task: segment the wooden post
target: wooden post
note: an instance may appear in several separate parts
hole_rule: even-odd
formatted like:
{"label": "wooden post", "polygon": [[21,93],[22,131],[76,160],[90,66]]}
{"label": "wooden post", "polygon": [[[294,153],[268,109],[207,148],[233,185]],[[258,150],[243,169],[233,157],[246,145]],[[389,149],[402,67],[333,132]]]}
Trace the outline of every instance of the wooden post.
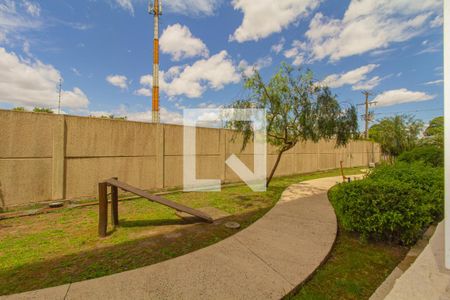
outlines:
{"label": "wooden post", "polygon": [[106,182],[102,182],[98,184],[99,196],[99,227],[98,229],[100,238],[101,237],[106,237],[107,233],[107,229],[108,209],[107,188],[107,184]]}
{"label": "wooden post", "polygon": [[[112,220],[113,226],[119,226],[119,222],[118,205],[118,187],[116,186],[111,185],[111,210]],[[112,179],[118,180],[117,176]]]}

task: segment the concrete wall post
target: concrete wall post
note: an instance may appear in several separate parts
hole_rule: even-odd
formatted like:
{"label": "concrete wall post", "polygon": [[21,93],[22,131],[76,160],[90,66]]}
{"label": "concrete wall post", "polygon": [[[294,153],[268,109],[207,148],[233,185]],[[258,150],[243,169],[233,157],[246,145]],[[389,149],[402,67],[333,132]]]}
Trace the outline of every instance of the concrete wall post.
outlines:
{"label": "concrete wall post", "polygon": [[163,188],[165,187],[164,174],[164,168],[165,150],[164,125],[160,124],[156,124],[157,128],[156,133],[156,141],[154,141],[156,144],[156,167],[155,171],[156,183],[157,188]]}
{"label": "concrete wall post", "polygon": [[226,130],[222,129],[220,129],[219,144],[220,169],[221,168],[220,172],[222,184],[226,179],[226,162],[225,164],[226,156],[226,147],[227,143],[226,138],[227,137]]}
{"label": "concrete wall post", "polygon": [[66,127],[64,114],[56,117],[53,126],[52,135],[53,133],[53,142],[52,165],[52,200],[61,200],[65,198],[65,164],[66,142]]}

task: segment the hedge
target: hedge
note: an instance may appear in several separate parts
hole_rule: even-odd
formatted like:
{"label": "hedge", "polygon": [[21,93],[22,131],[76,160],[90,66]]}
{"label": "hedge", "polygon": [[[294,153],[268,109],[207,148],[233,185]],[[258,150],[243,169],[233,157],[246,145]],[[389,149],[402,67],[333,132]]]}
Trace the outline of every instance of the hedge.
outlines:
{"label": "hedge", "polygon": [[420,161],[428,165],[435,167],[444,167],[444,149],[434,146],[421,146],[413,149],[413,150],[402,153],[398,158],[398,161],[401,161],[409,163]]}
{"label": "hedge", "polygon": [[409,164],[405,163],[397,163],[393,165],[378,166],[370,176],[366,179],[338,185],[330,190],[329,197],[334,207],[339,220],[344,229],[360,233],[362,237],[366,239],[383,240],[408,245],[415,243],[429,224],[439,220],[443,217],[444,205],[444,189],[443,168],[433,168],[422,163]]}

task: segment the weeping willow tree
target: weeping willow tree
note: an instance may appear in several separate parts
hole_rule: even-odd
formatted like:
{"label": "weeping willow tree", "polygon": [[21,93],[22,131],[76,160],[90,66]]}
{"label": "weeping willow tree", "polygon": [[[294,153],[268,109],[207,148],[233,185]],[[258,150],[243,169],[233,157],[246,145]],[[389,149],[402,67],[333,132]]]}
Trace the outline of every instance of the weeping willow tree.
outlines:
{"label": "weeping willow tree", "polygon": [[[269,186],[284,153],[303,141],[336,140],[336,147],[345,146],[349,140],[358,136],[358,121],[356,109],[353,105],[344,109],[340,105],[335,95],[333,95],[328,87],[322,86],[313,80],[313,73],[309,70],[305,71],[283,64],[275,75],[266,83],[256,69],[250,77],[245,77],[244,87],[249,92],[246,98],[235,101],[230,107],[235,108],[258,108],[266,110],[267,142],[277,148],[277,159],[270,173],[267,178],[266,185]],[[230,128],[237,130],[237,134],[242,134],[243,138],[242,151],[255,135],[250,122],[235,122],[227,124]]]}

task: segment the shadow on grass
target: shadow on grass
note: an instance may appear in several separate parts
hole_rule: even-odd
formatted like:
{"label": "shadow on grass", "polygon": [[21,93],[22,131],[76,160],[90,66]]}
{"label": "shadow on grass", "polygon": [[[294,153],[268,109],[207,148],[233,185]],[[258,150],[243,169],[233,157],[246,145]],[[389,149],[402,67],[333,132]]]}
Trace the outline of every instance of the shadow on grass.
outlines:
{"label": "shadow on grass", "polygon": [[[0,274],[0,295],[5,295],[60,285],[108,275],[147,266],[195,251],[215,243],[238,232],[237,230],[227,229],[223,224],[225,220],[218,224],[203,223],[189,224],[182,220],[163,220],[131,221],[121,220],[121,226],[126,227],[152,226],[156,224],[172,224],[177,225],[184,224],[188,225],[165,234],[152,235],[110,246],[100,247],[86,251],[54,258],[20,266],[12,269],[1,269]],[[240,223],[244,229],[265,214],[271,207],[267,207],[227,218]],[[110,236],[115,233],[109,232]],[[32,244],[29,249],[32,251]],[[111,238],[107,236],[106,240]]]}
{"label": "shadow on grass", "polygon": [[173,225],[180,225],[189,224],[192,222],[188,222],[182,219],[172,219],[150,220],[152,219],[146,220],[130,220],[122,219],[120,220],[119,221],[120,227],[126,227],[124,228],[135,227],[143,227],[152,226]]}

